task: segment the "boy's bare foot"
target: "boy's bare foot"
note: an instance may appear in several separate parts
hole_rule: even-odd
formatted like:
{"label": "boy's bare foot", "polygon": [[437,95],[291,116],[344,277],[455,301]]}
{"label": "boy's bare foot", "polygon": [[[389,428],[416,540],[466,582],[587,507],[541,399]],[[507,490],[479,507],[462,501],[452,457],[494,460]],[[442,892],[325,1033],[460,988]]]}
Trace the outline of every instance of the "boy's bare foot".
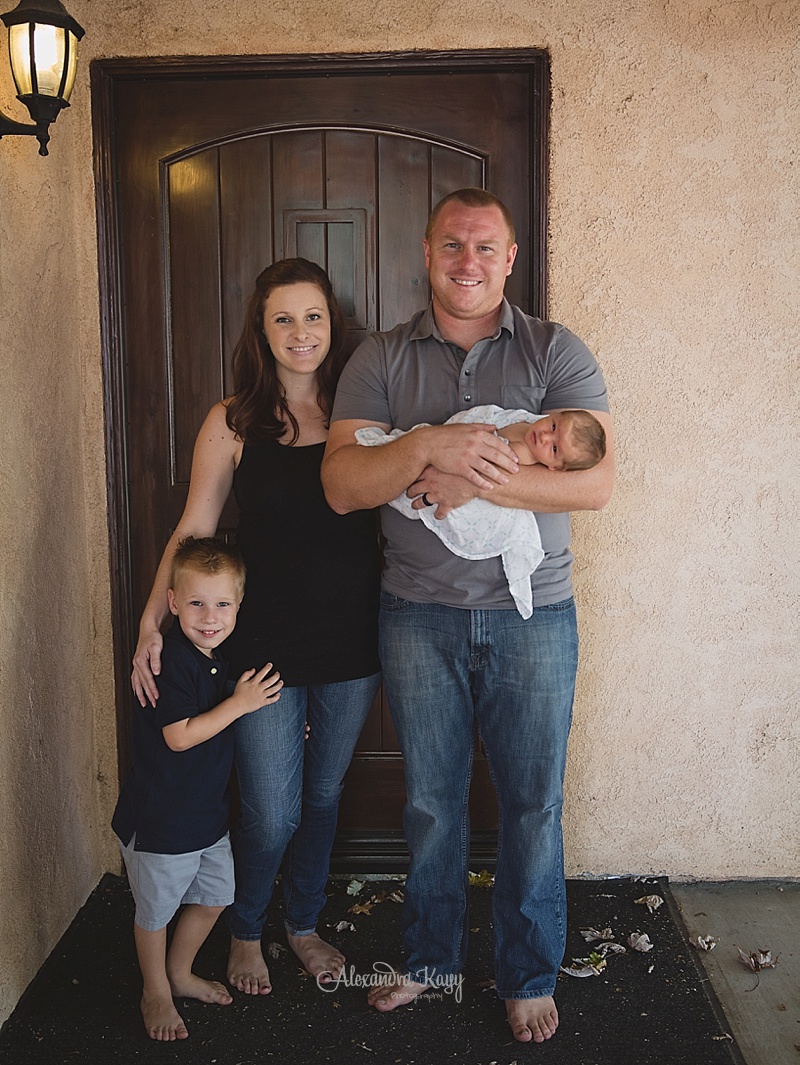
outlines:
{"label": "boy's bare foot", "polygon": [[336,980],[341,973],[345,963],[345,958],[337,948],[323,940],[317,933],[299,936],[287,932],[287,942],[300,961],[306,971],[320,983],[328,983]]}
{"label": "boy's bare foot", "polygon": [[193,998],[206,1003],[224,1005],[230,1005],[233,1000],[226,987],[221,982],[206,980],[191,973],[185,978],[170,978],[170,986],[175,997]]}
{"label": "boy's bare foot", "polygon": [[368,1004],[383,1012],[388,1012],[400,1006],[407,1005],[428,989],[429,985],[414,982],[396,973],[394,978],[387,983],[371,989],[368,994]]}
{"label": "boy's bare foot", "polygon": [[268,968],[263,957],[260,941],[244,941],[232,937],[228,963],[227,976],[229,983],[243,993],[254,995],[267,995],[272,990]]}
{"label": "boy's bare foot", "polygon": [[532,1041],[541,1043],[553,1037],[558,1025],[558,1015],[554,1000],[550,995],[527,999],[506,999],[507,1018],[516,1040],[522,1042]]}
{"label": "boy's bare foot", "polygon": [[170,1041],[186,1039],[189,1034],[182,1019],[176,1009],[171,996],[153,995],[142,995],[140,1006],[146,1029],[150,1038],[159,1041]]}

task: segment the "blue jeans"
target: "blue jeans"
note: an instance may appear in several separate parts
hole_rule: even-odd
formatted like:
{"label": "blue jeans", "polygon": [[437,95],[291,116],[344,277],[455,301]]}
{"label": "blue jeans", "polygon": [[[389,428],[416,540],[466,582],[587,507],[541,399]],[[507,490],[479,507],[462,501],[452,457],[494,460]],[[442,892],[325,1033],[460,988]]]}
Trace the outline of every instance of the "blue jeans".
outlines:
{"label": "blue jeans", "polygon": [[404,916],[405,974],[420,982],[429,982],[432,974],[456,975],[465,964],[468,927],[467,896],[469,837],[468,797],[476,718],[498,799],[500,826],[493,904],[497,993],[502,998],[532,998],[552,994],[565,949],[566,908],[561,821],[563,781],[578,654],[574,600],[536,608],[528,621],[512,610],[470,610],[410,601],[382,592],[380,624],[380,650],[387,696],[404,756],[407,796],[404,825],[411,858]]}
{"label": "blue jeans", "polygon": [[[379,673],[365,678],[333,684],[283,688],[279,702],[235,721],[236,761],[242,811],[234,838],[236,888],[235,901],[227,915],[232,936],[240,940],[259,941],[277,873],[286,854],[283,876],[285,923],[292,934],[311,934],[326,900],[325,892],[343,779],[381,678]],[[303,740],[306,721],[312,727],[308,741]]]}

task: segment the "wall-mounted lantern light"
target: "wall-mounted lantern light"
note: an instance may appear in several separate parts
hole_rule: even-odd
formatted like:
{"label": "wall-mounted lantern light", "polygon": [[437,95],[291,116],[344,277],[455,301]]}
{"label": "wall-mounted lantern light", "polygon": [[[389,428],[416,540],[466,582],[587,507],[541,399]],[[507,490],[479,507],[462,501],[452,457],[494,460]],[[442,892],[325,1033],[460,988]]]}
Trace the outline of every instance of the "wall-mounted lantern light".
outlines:
{"label": "wall-mounted lantern light", "polygon": [[35,125],[16,122],[0,112],[0,139],[7,135],[35,135],[40,142],[39,155],[48,155],[49,127],[62,109],[69,106],[68,102],[75,80],[78,41],[84,36],[84,30],[68,13],[59,0],[21,0],[16,8],[0,17],[8,28],[10,62],[19,100],[25,104]]}

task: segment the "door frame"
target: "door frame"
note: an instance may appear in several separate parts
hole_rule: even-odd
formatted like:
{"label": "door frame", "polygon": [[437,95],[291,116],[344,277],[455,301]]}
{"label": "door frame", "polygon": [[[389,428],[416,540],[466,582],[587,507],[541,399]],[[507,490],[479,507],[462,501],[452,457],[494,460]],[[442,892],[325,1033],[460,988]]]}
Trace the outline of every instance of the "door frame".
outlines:
{"label": "door frame", "polygon": [[[524,70],[529,74],[531,129],[530,185],[541,192],[531,204],[530,220],[531,310],[544,318],[547,293],[546,260],[549,114],[550,110],[549,59],[545,51],[534,49],[439,52],[310,54],[304,55],[115,58],[94,60],[90,68],[98,245],[99,286],[111,602],[118,753],[118,770],[128,764],[129,746],[127,723],[132,697],[130,685],[131,655],[136,642],[137,620],[133,616],[125,390],[124,309],[122,302],[114,126],[114,104],[117,87],[127,81],[204,79],[208,80],[296,73],[315,76],[350,73],[447,74],[451,72],[485,72],[509,69]],[[385,846],[373,839],[366,844],[371,867],[381,867],[381,855],[394,862],[402,860],[405,848],[399,840],[387,840]],[[476,839],[478,857],[489,862],[493,853],[490,839],[483,848]]]}

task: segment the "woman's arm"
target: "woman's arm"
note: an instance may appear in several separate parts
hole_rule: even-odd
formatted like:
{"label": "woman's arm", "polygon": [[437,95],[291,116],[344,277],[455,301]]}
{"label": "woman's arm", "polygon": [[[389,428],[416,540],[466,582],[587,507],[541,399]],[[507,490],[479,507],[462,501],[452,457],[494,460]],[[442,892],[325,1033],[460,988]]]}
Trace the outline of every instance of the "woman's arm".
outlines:
{"label": "woman's arm", "polygon": [[155,577],[154,584],[141,618],[138,643],[133,659],[132,688],[141,705],[155,705],[158,693],[154,677],[160,673],[162,641],[160,627],[168,611],[167,594],[170,578],[173,554],[179,541],[187,536],[202,537],[213,536],[232,485],[234,470],[241,451],[241,442],[227,425],[225,418],[225,402],[220,402],[211,409],[198,434],[194,449],[189,490],[183,514],[165,549]]}

